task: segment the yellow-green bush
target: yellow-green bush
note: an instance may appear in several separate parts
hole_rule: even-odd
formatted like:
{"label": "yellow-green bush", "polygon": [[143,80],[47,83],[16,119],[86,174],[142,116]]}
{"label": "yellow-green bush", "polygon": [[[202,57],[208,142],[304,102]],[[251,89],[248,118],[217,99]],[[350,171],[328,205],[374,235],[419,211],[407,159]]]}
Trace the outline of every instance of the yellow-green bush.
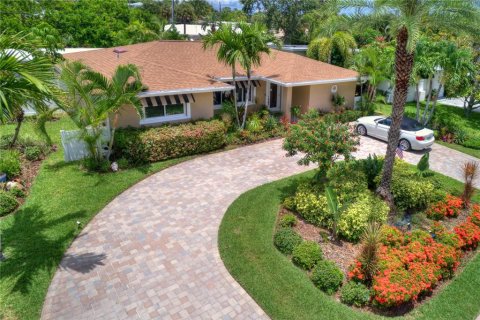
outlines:
{"label": "yellow-green bush", "polygon": [[357,200],[348,206],[346,210],[341,213],[340,220],[338,226],[339,232],[342,236],[351,241],[358,241],[369,221],[386,222],[389,210],[389,209],[385,202],[380,199],[369,192],[366,192],[358,196]]}
{"label": "yellow-green bush", "polygon": [[294,197],[295,210],[308,222],[318,226],[331,227],[332,221],[332,215],[328,209],[327,200],[323,190],[315,187],[310,184],[306,183],[299,186]]}

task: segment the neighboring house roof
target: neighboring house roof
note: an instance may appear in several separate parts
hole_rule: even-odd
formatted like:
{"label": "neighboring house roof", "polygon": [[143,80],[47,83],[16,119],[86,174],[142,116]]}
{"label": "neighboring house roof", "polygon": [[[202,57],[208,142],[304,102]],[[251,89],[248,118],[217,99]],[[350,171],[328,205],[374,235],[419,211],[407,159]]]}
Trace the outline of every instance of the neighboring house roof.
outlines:
{"label": "neighboring house roof", "polygon": [[[191,41],[154,41],[145,43],[123,46],[126,51],[117,55],[113,52],[114,48],[101,49],[92,51],[65,54],[64,57],[69,60],[80,60],[92,68],[110,77],[118,65],[130,63],[137,65],[141,71],[142,82],[148,87],[148,91],[156,93],[182,91],[200,92],[204,91],[227,90],[232,87],[223,82],[232,79],[231,68],[217,61],[215,49],[204,50],[201,42]],[[270,56],[264,54],[260,67],[254,69],[252,77],[256,79],[267,79],[285,86],[292,86],[349,81],[354,81],[358,76],[357,72],[307,58],[296,54],[274,50]],[[245,72],[238,65],[237,70],[237,77],[245,77]]]}

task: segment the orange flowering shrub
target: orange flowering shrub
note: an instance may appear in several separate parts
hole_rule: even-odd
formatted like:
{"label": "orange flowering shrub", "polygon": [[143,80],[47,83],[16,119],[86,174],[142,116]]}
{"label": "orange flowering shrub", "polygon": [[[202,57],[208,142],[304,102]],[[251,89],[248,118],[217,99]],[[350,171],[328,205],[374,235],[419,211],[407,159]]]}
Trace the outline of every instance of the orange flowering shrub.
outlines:
{"label": "orange flowering shrub", "polygon": [[475,249],[478,245],[480,241],[480,227],[470,221],[472,220],[470,218],[469,220],[455,227],[454,230],[461,240],[461,246],[463,250],[470,250]]}
{"label": "orange flowering shrub", "polygon": [[480,227],[480,205],[475,204],[475,205],[472,206],[472,212],[469,218],[468,219],[470,222]]}
{"label": "orange flowering shrub", "polygon": [[457,234],[453,232],[448,232],[445,226],[438,222],[434,222],[433,226],[431,228],[431,232],[434,236],[436,241],[439,243],[446,244],[444,245],[450,246],[456,249],[456,250],[460,250],[463,244],[463,242]]}
{"label": "orange flowering shrub", "polygon": [[[405,234],[393,227],[385,227],[382,231],[382,244],[379,249],[379,258],[378,273],[373,277],[372,290],[372,300],[374,304],[383,307],[392,307],[415,300],[423,294],[431,292],[439,280],[451,277],[458,266],[461,255],[461,251],[457,247],[435,241],[439,236],[457,237],[455,233],[450,233],[443,227],[439,225],[434,225],[435,233],[435,239],[427,232],[418,230]],[[348,273],[349,279],[362,282],[365,278],[360,261],[355,260]]]}
{"label": "orange flowering shrub", "polygon": [[463,202],[461,198],[450,195],[447,195],[445,199],[434,204],[429,207],[426,213],[428,218],[435,220],[440,220],[444,218],[444,217],[453,218],[458,216],[463,206]]}
{"label": "orange flowering shrub", "polygon": [[385,245],[391,247],[398,247],[402,245],[403,245],[404,240],[404,236],[402,232],[398,229],[392,226],[385,225],[381,227],[380,236],[380,242]]}

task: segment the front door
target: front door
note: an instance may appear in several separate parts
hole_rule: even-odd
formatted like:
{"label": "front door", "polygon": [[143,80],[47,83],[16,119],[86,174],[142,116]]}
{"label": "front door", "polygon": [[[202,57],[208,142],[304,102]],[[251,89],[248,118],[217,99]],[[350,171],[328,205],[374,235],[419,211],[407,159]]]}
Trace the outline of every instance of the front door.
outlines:
{"label": "front door", "polygon": [[271,111],[276,111],[280,110],[281,91],[281,87],[274,83],[268,82],[267,81],[267,86],[266,90],[267,96],[267,105]]}

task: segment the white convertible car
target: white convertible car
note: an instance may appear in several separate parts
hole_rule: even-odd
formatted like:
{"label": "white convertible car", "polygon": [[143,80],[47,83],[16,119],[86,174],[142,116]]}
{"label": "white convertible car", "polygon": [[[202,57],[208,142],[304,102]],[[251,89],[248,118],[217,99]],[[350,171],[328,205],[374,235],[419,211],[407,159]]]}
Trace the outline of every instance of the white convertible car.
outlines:
{"label": "white convertible car", "polygon": [[[423,150],[431,147],[435,140],[433,131],[427,128],[415,120],[404,116],[401,126],[401,133],[399,143],[399,147],[403,150]],[[359,135],[367,135],[386,141],[388,140],[388,134],[390,127],[392,121],[390,117],[374,116],[360,117],[356,123],[356,130]]]}

